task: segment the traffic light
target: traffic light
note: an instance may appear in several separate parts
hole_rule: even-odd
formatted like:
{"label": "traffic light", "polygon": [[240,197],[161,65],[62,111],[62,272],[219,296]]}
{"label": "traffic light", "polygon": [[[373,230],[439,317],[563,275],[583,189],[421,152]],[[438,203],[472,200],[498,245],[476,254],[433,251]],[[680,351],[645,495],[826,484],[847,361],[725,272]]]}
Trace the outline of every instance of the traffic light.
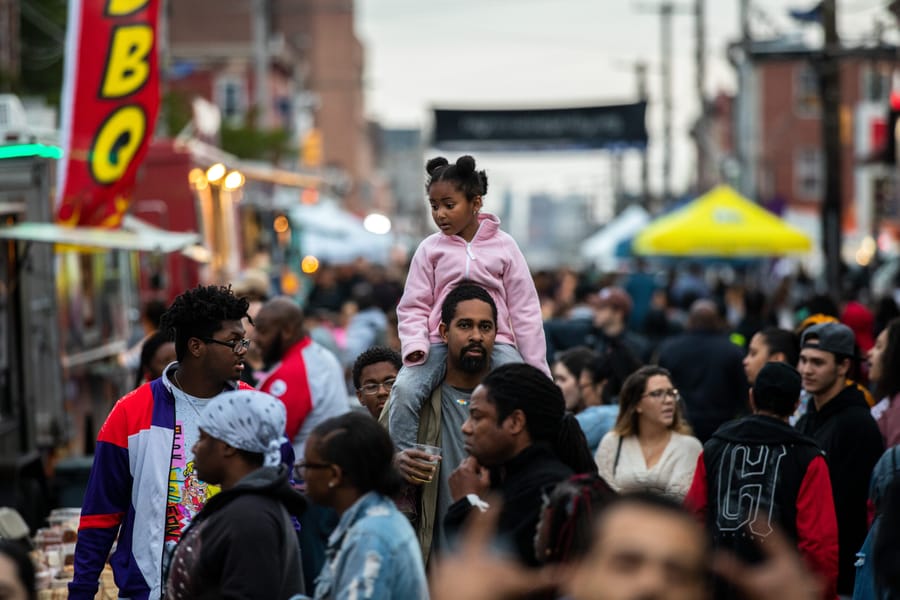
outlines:
{"label": "traffic light", "polygon": [[888,115],[886,127],[886,139],[883,163],[891,165],[897,165],[897,150],[898,126],[898,121],[900,121],[900,91],[897,91],[897,84],[892,82],[892,90],[890,94]]}
{"label": "traffic light", "polygon": [[313,127],[304,137],[301,145],[302,165],[315,168],[322,165],[323,144],[322,135],[319,129]]}

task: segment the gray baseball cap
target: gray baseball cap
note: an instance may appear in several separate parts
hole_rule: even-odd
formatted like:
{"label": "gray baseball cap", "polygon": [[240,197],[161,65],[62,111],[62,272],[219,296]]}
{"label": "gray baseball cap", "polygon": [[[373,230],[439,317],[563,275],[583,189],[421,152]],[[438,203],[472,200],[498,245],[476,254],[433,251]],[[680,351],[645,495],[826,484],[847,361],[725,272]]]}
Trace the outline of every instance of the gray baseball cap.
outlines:
{"label": "gray baseball cap", "polygon": [[833,322],[815,324],[804,331],[801,341],[801,348],[816,348],[820,350],[830,352],[837,355],[856,358],[857,354],[854,333],[849,327],[841,323]]}

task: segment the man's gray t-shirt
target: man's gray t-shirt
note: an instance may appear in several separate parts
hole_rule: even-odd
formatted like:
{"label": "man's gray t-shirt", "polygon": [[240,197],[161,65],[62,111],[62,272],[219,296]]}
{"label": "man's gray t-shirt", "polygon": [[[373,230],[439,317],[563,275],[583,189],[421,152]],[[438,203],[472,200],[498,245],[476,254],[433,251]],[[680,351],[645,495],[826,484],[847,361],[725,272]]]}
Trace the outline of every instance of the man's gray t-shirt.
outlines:
{"label": "man's gray t-shirt", "polygon": [[445,383],[441,386],[441,435],[442,457],[438,478],[439,485],[433,539],[433,548],[445,549],[448,545],[443,526],[443,520],[453,502],[450,494],[449,483],[449,476],[461,463],[467,456],[464,446],[464,437],[460,429],[468,416],[470,396],[473,390],[462,390]]}

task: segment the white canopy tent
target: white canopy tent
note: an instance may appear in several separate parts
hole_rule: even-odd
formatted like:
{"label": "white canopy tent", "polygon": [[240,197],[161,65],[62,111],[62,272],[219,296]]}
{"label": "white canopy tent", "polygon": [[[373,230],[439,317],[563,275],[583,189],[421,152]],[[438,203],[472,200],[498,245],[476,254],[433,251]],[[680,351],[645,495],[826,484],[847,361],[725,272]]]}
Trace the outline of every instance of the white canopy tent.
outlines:
{"label": "white canopy tent", "polygon": [[650,223],[651,217],[645,209],[637,205],[631,205],[609,222],[605,226],[582,242],[581,247],[581,255],[585,260],[593,262],[600,267],[611,267],[615,265],[617,246],[623,242],[632,238]]}
{"label": "white canopy tent", "polygon": [[301,251],[303,255],[313,255],[321,261],[340,264],[352,262],[358,258],[364,258],[370,262],[384,264],[388,262],[395,238],[392,233],[378,234],[368,231],[359,217],[340,208],[332,202],[324,201],[311,205],[297,205],[290,210],[289,215],[293,227],[299,229]]}

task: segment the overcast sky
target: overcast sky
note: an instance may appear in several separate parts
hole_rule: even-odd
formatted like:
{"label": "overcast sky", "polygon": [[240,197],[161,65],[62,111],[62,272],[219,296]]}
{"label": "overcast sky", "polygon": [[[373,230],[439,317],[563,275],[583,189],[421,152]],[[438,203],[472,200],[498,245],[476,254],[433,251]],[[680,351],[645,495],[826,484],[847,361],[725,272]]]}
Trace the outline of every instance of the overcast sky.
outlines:
{"label": "overcast sky", "polygon": [[[421,0],[356,0],[357,33],[366,47],[366,113],[388,126],[429,128],[431,106],[485,105],[519,107],[620,103],[637,99],[633,64],[640,59],[648,63],[651,105],[647,125],[650,136],[651,184],[658,190],[661,172],[661,114],[652,101],[660,97],[660,21],[657,0],[463,0],[439,3]],[[609,165],[603,152],[507,156],[481,153],[475,157],[508,185],[521,189],[563,189],[589,191],[602,197],[609,193]],[[674,189],[683,188],[691,181],[694,157],[687,133],[698,109],[694,80],[694,20],[690,11],[694,0],[675,2],[682,12],[673,18],[674,154]],[[706,0],[707,94],[736,89],[735,75],[724,54],[728,43],[737,39],[739,30],[738,0]],[[858,38],[872,29],[876,17],[888,20],[882,8],[885,0],[838,0],[840,29],[843,38]],[[817,0],[754,0],[753,25],[757,35],[798,30],[787,14],[788,7],[808,8]],[[626,179],[637,192],[637,160],[626,163]],[[817,40],[815,27],[806,27],[810,37]]]}

